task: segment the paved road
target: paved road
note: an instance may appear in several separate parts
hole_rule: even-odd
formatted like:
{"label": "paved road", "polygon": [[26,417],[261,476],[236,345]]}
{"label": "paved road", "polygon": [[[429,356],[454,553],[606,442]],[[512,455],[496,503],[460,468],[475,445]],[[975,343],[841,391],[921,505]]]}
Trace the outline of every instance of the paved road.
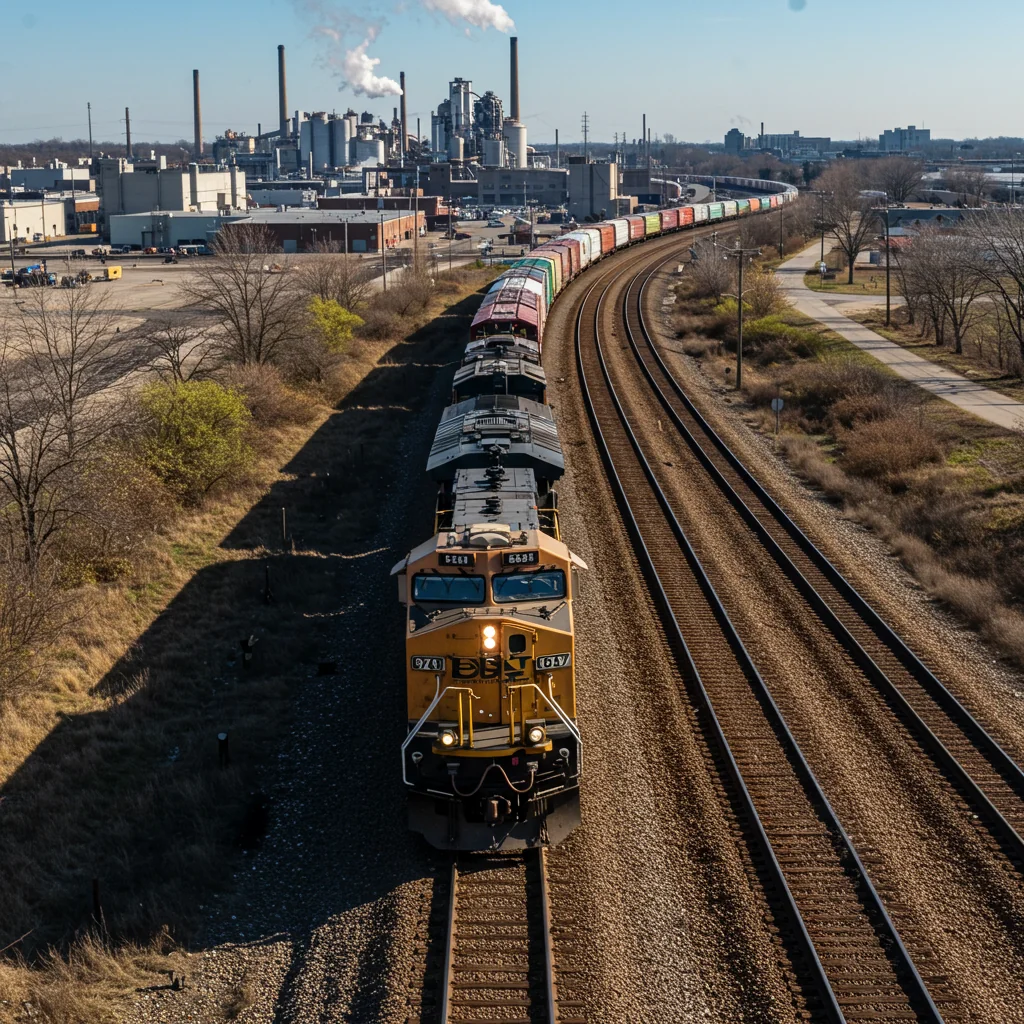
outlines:
{"label": "paved road", "polygon": [[818,263],[820,250],[817,242],[780,266],[777,272],[786,297],[798,311],[828,327],[890,368],[893,372],[945,400],[985,420],[1008,429],[1024,429],[1024,404],[935,364],[886,339],[844,315],[840,310],[841,306],[861,305],[877,305],[878,300],[856,295],[840,295],[814,292],[804,283],[804,273]]}

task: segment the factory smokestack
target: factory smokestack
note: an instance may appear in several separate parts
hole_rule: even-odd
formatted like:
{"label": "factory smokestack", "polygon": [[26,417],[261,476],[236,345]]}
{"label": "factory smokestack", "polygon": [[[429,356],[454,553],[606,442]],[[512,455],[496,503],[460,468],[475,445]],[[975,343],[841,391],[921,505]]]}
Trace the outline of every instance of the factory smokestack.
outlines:
{"label": "factory smokestack", "polygon": [[518,37],[510,37],[510,107],[509,120],[518,121],[520,116],[519,105],[519,79],[518,56]]}
{"label": "factory smokestack", "polygon": [[285,59],[285,45],[278,45],[279,99],[279,108],[280,136],[283,141],[288,135],[288,125]]}
{"label": "factory smokestack", "polygon": [[203,155],[202,126],[200,96],[200,81],[198,69],[193,69],[193,76],[194,108],[194,158],[197,162]]}
{"label": "factory smokestack", "polygon": [[128,159],[132,160],[131,132],[130,131],[130,116],[129,109],[127,106],[125,109],[126,137],[126,154]]}
{"label": "factory smokestack", "polygon": [[400,86],[401,90],[400,107],[401,135],[401,140],[400,149],[402,157],[402,163],[404,164],[408,148],[407,112],[406,89],[406,84],[405,71],[400,71]]}

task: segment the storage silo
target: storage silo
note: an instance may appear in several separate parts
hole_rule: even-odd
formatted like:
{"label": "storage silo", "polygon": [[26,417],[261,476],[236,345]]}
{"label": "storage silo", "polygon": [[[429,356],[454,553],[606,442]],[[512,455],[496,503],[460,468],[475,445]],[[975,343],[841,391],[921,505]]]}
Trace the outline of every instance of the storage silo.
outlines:
{"label": "storage silo", "polygon": [[527,133],[526,126],[520,122],[510,119],[506,119],[502,128],[510,165],[519,168],[525,168],[527,164]]}

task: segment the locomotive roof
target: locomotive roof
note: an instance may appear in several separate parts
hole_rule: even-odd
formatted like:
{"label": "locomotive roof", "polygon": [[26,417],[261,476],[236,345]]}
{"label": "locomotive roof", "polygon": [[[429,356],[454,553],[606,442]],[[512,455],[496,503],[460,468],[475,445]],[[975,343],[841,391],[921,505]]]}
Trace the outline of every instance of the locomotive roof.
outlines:
{"label": "locomotive roof", "polygon": [[452,384],[457,389],[474,378],[525,378],[536,386],[543,387],[547,381],[544,369],[532,361],[512,356],[508,357],[490,352],[465,363],[456,370]]}
{"label": "locomotive roof", "polygon": [[509,334],[496,334],[479,338],[469,342],[466,346],[463,360],[464,364],[490,353],[501,353],[506,357],[512,356],[527,358],[536,363],[540,363],[539,346],[537,342]]}
{"label": "locomotive roof", "polygon": [[437,429],[428,460],[427,471],[437,480],[452,479],[457,469],[490,466],[498,453],[503,466],[533,468],[539,477],[549,481],[559,478],[564,470],[564,460],[550,407],[519,396],[490,394],[472,397],[446,408]]}
{"label": "locomotive roof", "polygon": [[454,507],[451,532],[461,535],[472,525],[487,523],[507,525],[512,532],[539,530],[540,526],[537,510],[537,484],[533,469],[507,467],[491,473],[484,469],[462,469],[457,471],[453,486]]}

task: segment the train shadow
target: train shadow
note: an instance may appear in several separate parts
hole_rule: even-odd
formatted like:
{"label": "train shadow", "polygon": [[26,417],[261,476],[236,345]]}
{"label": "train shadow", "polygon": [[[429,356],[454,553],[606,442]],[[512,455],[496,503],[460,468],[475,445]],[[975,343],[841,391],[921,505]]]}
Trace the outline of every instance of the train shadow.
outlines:
{"label": "train shadow", "polygon": [[[284,931],[297,943],[335,915],[385,895],[423,872],[423,850],[406,831],[397,751],[404,733],[405,704],[400,612],[388,572],[397,555],[429,532],[433,491],[421,468],[477,298],[474,294],[390,350],[283,468],[281,475],[221,542],[223,559],[200,568],[93,689],[104,709],[64,716],[0,789],[0,944],[30,931],[20,950],[30,957],[51,944],[60,946],[85,929],[100,928],[112,938],[145,941],[164,932],[194,948],[229,941],[257,942]],[[281,544],[280,508],[286,509],[287,544]]]}

